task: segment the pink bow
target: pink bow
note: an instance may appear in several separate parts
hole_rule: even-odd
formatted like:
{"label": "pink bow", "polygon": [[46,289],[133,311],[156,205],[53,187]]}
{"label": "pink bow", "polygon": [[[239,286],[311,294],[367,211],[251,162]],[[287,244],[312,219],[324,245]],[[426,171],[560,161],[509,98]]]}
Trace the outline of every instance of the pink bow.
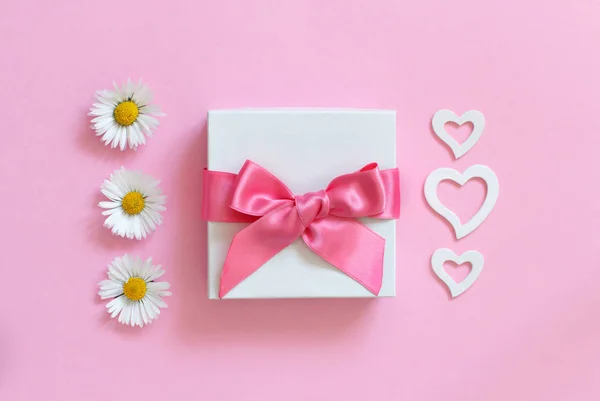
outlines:
{"label": "pink bow", "polygon": [[300,237],[318,255],[358,282],[375,295],[379,293],[382,282],[385,239],[355,220],[360,217],[394,219],[399,216],[400,202],[398,169],[379,170],[376,163],[371,163],[356,172],[340,176],[332,180],[325,190],[296,196],[277,178],[265,169],[247,159],[238,175],[222,172],[205,170],[203,212],[205,220],[223,222],[254,222],[234,236],[225,261],[221,277],[219,297],[223,297],[233,288],[282,250]]}

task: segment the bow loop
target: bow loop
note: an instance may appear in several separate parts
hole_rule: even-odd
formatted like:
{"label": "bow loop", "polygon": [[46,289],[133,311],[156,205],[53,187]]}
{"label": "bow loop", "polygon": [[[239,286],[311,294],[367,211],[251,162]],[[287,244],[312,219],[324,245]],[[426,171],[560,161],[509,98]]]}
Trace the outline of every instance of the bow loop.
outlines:
{"label": "bow loop", "polygon": [[310,226],[314,219],[315,220],[324,218],[329,214],[330,206],[330,201],[327,192],[324,190],[316,192],[310,192],[295,198],[297,211],[300,218],[305,228]]}
{"label": "bow loop", "polygon": [[383,212],[385,208],[386,196],[385,189],[380,172],[376,163],[371,163],[360,170],[356,172],[340,176],[332,180],[326,190],[330,200],[331,204],[330,214],[341,217],[353,218],[374,216]]}
{"label": "bow loop", "polygon": [[230,206],[233,209],[248,215],[257,216],[262,216],[286,203],[293,201],[294,196],[284,183],[274,176],[267,170],[251,161],[247,160],[240,170],[235,185]]}

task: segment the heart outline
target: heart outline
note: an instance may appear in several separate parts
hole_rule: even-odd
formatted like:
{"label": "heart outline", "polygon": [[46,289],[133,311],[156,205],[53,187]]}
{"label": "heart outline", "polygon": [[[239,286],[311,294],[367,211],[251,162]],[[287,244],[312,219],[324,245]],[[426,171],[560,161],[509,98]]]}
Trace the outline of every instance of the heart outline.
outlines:
{"label": "heart outline", "polygon": [[[483,255],[479,252],[474,250],[469,250],[458,256],[451,250],[445,248],[437,249],[432,255],[431,260],[431,265],[434,272],[441,281],[447,286],[450,291],[452,298],[459,296],[471,287],[479,277],[483,269],[484,263]],[[451,261],[459,265],[466,263],[471,263],[471,271],[462,281],[458,283],[444,270],[443,265],[446,261]]]}
{"label": "heart outline", "polygon": [[[460,239],[466,236],[478,228],[489,215],[496,204],[499,192],[499,185],[497,176],[492,169],[484,165],[472,165],[462,173],[450,168],[439,168],[430,173],[425,182],[424,189],[424,194],[427,202],[432,209],[450,223],[455,232],[456,239]],[[470,220],[464,224],[461,223],[459,217],[453,212],[441,203],[437,194],[437,188],[440,182],[444,180],[451,180],[462,186],[468,181],[474,178],[481,178],[486,184],[487,189],[484,201],[480,208]]]}
{"label": "heart outline", "polygon": [[[485,117],[479,110],[470,110],[464,113],[459,118],[452,110],[443,109],[437,111],[432,118],[432,128],[435,134],[450,148],[454,155],[455,159],[458,159],[464,155],[472,149],[481,137],[485,126]],[[452,122],[460,126],[471,121],[473,125],[473,129],[470,135],[462,144],[458,143],[445,129],[445,123]]]}

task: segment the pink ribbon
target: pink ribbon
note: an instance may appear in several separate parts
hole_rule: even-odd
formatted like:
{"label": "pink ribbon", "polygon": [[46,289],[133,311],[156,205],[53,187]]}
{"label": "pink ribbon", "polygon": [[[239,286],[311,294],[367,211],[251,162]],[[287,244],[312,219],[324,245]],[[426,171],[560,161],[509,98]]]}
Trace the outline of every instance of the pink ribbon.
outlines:
{"label": "pink ribbon", "polygon": [[382,282],[385,239],[354,219],[361,217],[394,219],[399,217],[400,202],[398,169],[379,170],[376,163],[371,163],[356,172],[334,178],[325,190],[295,196],[285,184],[261,166],[247,160],[237,175],[224,172],[204,170],[204,191],[203,214],[205,220],[220,222],[249,222],[253,223],[235,235],[226,257],[221,277],[219,297],[223,297],[231,290],[283,249],[301,237],[311,250],[358,282],[375,295],[379,293]]}

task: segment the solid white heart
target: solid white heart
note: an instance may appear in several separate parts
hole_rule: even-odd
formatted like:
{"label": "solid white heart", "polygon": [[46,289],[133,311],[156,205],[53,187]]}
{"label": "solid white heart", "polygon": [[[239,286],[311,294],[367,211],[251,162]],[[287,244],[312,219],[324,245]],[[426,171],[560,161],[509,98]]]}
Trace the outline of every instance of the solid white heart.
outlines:
{"label": "solid white heart", "polygon": [[[457,239],[462,238],[474,231],[488,216],[495,206],[499,193],[499,183],[496,175],[489,167],[482,165],[473,165],[466,169],[463,174],[451,168],[440,168],[434,171],[427,177],[424,187],[424,194],[427,201],[431,208],[437,213],[443,217],[452,225]],[[459,217],[453,212],[442,204],[437,194],[437,188],[439,183],[444,180],[450,180],[455,182],[462,186],[471,178],[481,178],[486,184],[487,189],[485,199],[482,205],[475,215],[466,224],[461,224]]]}
{"label": "solid white heart", "polygon": [[[432,127],[434,132],[444,143],[450,147],[456,159],[460,158],[470,150],[475,145],[482,135],[485,125],[485,117],[480,111],[474,110],[467,111],[463,115],[459,117],[452,111],[443,109],[436,112],[432,119]],[[473,129],[466,141],[460,144],[451,136],[445,131],[445,123],[452,122],[460,126],[471,121],[473,125]]]}
{"label": "solid white heart", "polygon": [[[464,292],[472,286],[479,276],[483,268],[484,262],[483,255],[477,251],[469,250],[458,257],[451,249],[443,248],[435,251],[431,258],[431,265],[434,272],[449,289],[452,297],[456,297]],[[460,283],[456,283],[450,275],[444,270],[443,265],[446,261],[451,261],[459,265],[466,263],[471,263],[471,271]]]}

